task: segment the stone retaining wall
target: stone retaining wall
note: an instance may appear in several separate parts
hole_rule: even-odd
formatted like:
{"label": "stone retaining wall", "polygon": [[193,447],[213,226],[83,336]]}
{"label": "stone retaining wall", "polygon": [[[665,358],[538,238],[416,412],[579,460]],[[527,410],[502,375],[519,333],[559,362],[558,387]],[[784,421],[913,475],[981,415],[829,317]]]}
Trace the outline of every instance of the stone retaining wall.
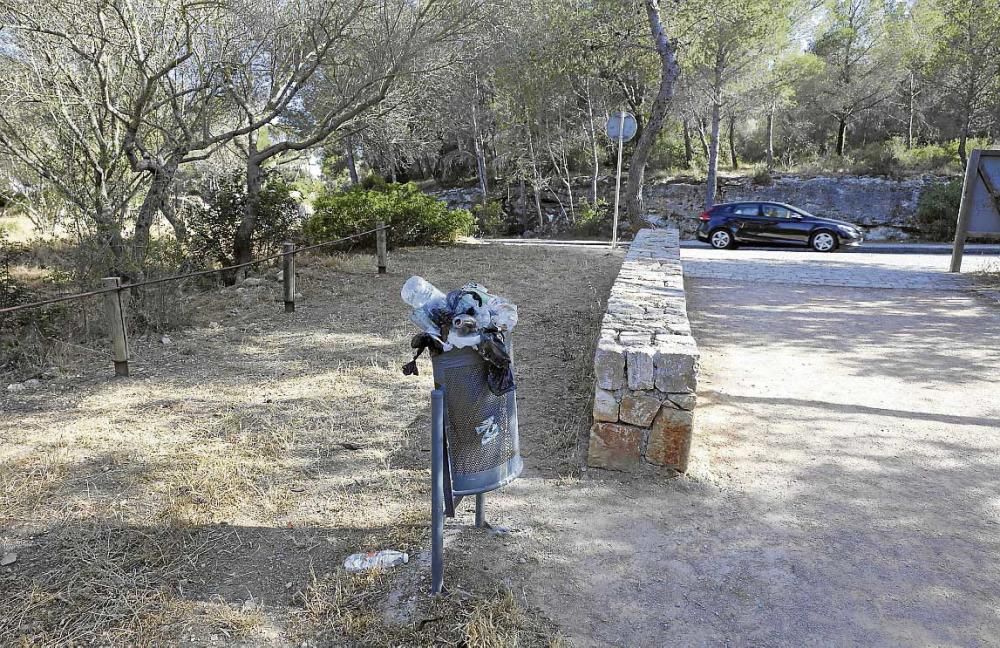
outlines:
{"label": "stone retaining wall", "polygon": [[641,230],[632,243],[611,292],[602,325],[595,361],[596,385],[588,457],[589,466],[628,471],[638,470],[644,463],[686,471],[693,425],[698,365],[698,350],[688,323],[677,228]]}

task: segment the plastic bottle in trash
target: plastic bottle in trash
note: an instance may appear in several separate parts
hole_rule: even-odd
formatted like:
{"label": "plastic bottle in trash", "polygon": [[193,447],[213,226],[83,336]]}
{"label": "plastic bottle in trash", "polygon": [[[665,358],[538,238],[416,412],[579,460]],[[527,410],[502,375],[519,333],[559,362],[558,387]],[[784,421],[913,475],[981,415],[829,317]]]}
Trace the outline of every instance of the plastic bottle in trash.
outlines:
{"label": "plastic bottle in trash", "polygon": [[421,277],[417,276],[411,276],[403,285],[401,291],[401,299],[415,309],[419,309],[432,302],[445,300],[445,294]]}
{"label": "plastic bottle in trash", "polygon": [[518,319],[517,309],[516,305],[505,301],[497,300],[490,303],[488,307],[492,317],[491,323],[498,328],[505,331],[510,331],[516,326]]}
{"label": "plastic bottle in trash", "polygon": [[345,570],[349,572],[359,572],[374,569],[384,569],[408,563],[409,557],[407,553],[394,550],[382,550],[377,552],[357,553],[352,555],[345,559],[344,566]]}

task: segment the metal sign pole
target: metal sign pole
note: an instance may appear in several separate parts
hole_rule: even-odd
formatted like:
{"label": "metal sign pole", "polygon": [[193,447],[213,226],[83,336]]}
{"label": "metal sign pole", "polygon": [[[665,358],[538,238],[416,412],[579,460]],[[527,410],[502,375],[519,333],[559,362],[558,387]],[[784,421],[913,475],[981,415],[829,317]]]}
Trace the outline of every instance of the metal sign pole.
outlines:
{"label": "metal sign pole", "polygon": [[440,594],[444,588],[443,567],[443,543],[445,510],[444,509],[444,394],[442,389],[434,389],[431,394],[431,448],[432,460],[431,489],[432,527],[431,531],[432,541],[432,583],[431,594]]}
{"label": "metal sign pole", "polygon": [[960,207],[957,220],[956,230],[950,267],[950,273],[960,273],[964,253],[964,249],[969,228],[970,215],[972,210],[972,195],[973,187],[976,183],[980,160],[980,149],[972,150],[967,162]]}
{"label": "metal sign pole", "polygon": [[616,177],[616,186],[613,225],[613,230],[611,248],[616,249],[617,245],[619,213],[619,202],[622,160],[622,152],[624,136],[624,132],[625,112],[621,112],[620,117],[618,143],[617,172]]}

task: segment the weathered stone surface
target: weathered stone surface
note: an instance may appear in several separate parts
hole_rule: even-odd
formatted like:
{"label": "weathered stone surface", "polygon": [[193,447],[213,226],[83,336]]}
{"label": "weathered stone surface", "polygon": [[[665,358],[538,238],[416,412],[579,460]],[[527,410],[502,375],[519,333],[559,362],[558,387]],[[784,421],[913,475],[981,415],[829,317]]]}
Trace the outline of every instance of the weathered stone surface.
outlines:
{"label": "weathered stone surface", "polygon": [[619,419],[619,403],[614,394],[596,386],[593,413],[594,419],[598,421],[611,422],[617,422]]}
{"label": "weathered stone surface", "polygon": [[627,350],[627,386],[633,390],[648,390],[654,388],[654,360],[652,347],[639,347]]}
{"label": "weathered stone surface", "polygon": [[692,338],[686,336],[676,335],[659,342],[654,356],[655,374],[655,385],[658,390],[669,393],[694,392],[697,384],[697,367],[698,355],[697,348]]}
{"label": "weathered stone surface", "polygon": [[659,398],[647,393],[630,393],[622,398],[620,410],[620,418],[623,422],[633,424],[642,427],[648,427],[653,420],[660,408],[661,402]]}
{"label": "weathered stone surface", "polygon": [[621,388],[625,383],[625,349],[617,343],[601,339],[595,355],[595,373],[598,386],[604,389],[612,390]]}
{"label": "weathered stone surface", "polygon": [[[821,177],[805,178],[786,176],[775,178],[773,184],[765,186],[756,185],[748,178],[727,182],[723,198],[725,202],[738,201],[777,200],[791,203],[814,213],[855,222],[868,228],[866,240],[895,240],[912,238],[920,228],[915,219],[917,203],[921,194],[930,185],[941,180],[932,176],[893,180],[871,177]],[[683,238],[693,239],[698,224],[698,216],[704,208],[704,184],[669,182],[654,184],[645,189],[646,208],[648,212],[668,215],[663,219],[679,227]]]}
{"label": "weathered stone surface", "polygon": [[595,423],[591,429],[588,456],[588,465],[595,467],[625,471],[634,470],[639,464],[641,456],[640,452],[643,439],[643,430],[632,426],[610,423]]}
{"label": "weathered stone surface", "polygon": [[[650,453],[648,461],[662,465],[685,466],[695,397],[698,351],[688,323],[677,229],[644,229],[639,232],[630,247],[610,295],[595,356],[596,391],[593,412],[595,424],[591,432],[589,462],[592,466],[627,470],[639,463],[645,447]],[[648,444],[650,426],[660,431],[658,437]]]}
{"label": "weathered stone surface", "polygon": [[692,393],[671,393],[667,395],[667,400],[674,406],[679,409],[686,410],[694,410],[696,403],[696,394]]}
{"label": "weathered stone surface", "polygon": [[689,456],[691,437],[693,429],[693,412],[673,408],[669,406],[663,406],[653,422],[649,432],[648,442],[644,454],[646,461],[657,465],[671,467],[682,472],[686,470]]}

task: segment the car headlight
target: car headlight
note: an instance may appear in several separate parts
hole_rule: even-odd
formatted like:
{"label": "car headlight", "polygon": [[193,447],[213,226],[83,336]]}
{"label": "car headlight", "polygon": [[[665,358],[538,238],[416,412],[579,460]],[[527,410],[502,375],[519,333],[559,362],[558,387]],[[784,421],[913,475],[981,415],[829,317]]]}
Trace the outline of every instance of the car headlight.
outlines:
{"label": "car headlight", "polygon": [[861,235],[860,231],[854,228],[846,227],[842,227],[838,229],[840,229],[840,233],[848,237],[852,238],[856,238]]}

